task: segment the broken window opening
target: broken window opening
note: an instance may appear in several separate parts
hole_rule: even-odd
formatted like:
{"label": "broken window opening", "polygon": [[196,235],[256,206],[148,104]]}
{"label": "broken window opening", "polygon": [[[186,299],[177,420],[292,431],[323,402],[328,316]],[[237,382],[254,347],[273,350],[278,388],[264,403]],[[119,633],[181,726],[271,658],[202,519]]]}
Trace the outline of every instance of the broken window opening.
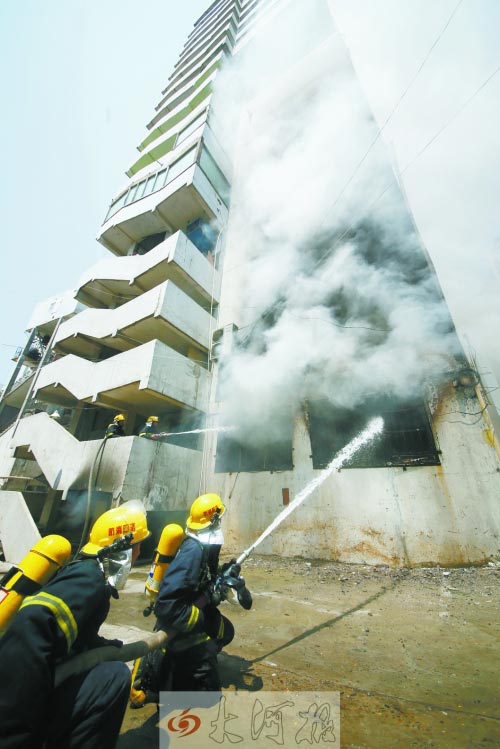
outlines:
{"label": "broken window opening", "polygon": [[370,398],[355,409],[342,408],[334,405],[326,399],[307,402],[307,407],[309,423],[313,468],[322,469],[328,465],[337,453],[365,428],[370,419],[379,414],[384,420],[384,429],[381,436],[354,455],[344,467],[349,468],[440,465],[439,453],[428,419],[424,403],[417,401],[406,403],[388,397]]}
{"label": "broken window opening", "polygon": [[215,473],[262,472],[293,470],[292,431],[290,424],[290,431],[285,438],[267,441],[260,445],[252,445],[245,441],[243,436],[238,439],[227,433],[219,433],[217,441],[217,447]]}

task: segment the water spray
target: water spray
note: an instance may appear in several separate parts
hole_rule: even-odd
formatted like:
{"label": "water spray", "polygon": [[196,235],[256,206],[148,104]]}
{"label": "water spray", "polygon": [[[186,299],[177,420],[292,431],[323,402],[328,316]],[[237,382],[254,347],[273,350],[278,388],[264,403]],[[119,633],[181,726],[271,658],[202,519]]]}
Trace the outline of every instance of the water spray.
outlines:
{"label": "water spray", "polygon": [[[262,541],[336,470],[340,469],[359,449],[373,440],[383,430],[384,422],[380,416],[370,421],[364,430],[341,450],[319,476],[313,479],[264,531],[255,542],[234,561],[224,573],[222,581],[226,586],[235,588],[241,605],[247,609],[251,607],[251,596],[244,586],[244,581],[239,576],[239,567]],[[73,675],[85,672],[99,663],[110,660],[133,661],[164,645],[168,638],[166,631],[160,631],[146,639],[125,645],[120,648],[109,646],[87,651],[76,656],[57,666],[54,682],[58,684]],[[235,427],[223,427],[204,430],[194,430],[195,432],[206,431],[229,431]],[[241,586],[237,587],[240,580]]]}
{"label": "water spray", "polygon": [[175,436],[193,434],[198,434],[210,432],[227,432],[235,430],[235,427],[212,427],[208,428],[200,428],[187,431],[179,432],[163,432],[151,435],[151,439],[156,439],[171,436]]}
{"label": "water spray", "polygon": [[376,417],[368,423],[365,429],[342,449],[332,460],[322,473],[308,483],[296,497],[273,521],[263,532],[254,543],[237,558],[236,562],[239,566],[244,562],[260,543],[276,529],[283,521],[287,517],[300,505],[335,471],[340,469],[359,449],[369,443],[378,435],[382,432],[384,425],[382,417]]}

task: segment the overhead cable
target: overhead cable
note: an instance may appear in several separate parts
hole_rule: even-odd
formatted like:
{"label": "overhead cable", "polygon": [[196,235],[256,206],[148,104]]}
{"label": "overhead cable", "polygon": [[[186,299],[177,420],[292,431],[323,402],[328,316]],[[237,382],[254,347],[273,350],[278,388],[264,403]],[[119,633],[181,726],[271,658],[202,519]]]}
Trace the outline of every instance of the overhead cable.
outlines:
{"label": "overhead cable", "polygon": [[[420,158],[430,145],[436,141],[449,126],[465,109],[472,101],[500,71],[499,65],[485,80],[464,103],[429,140],[421,149],[405,166],[400,172],[401,176]],[[327,252],[320,256],[318,260],[314,265],[311,270],[317,268],[327,255],[331,254],[332,250],[339,246],[341,242],[358,224],[360,220],[357,220],[349,225],[335,241],[333,246],[329,247]],[[377,197],[366,207],[370,210],[395,184],[392,180]]]}
{"label": "overhead cable", "polygon": [[433,51],[444,34],[463,1],[459,0],[444,26],[431,46],[417,70],[404,91],[403,91],[392,110],[382,125],[378,130],[376,136],[370,144],[366,152],[356,166],[353,172],[330,207],[330,211],[335,207],[349,186],[374,146],[376,144],[385,128],[390,121],[413,84],[419,75]]}

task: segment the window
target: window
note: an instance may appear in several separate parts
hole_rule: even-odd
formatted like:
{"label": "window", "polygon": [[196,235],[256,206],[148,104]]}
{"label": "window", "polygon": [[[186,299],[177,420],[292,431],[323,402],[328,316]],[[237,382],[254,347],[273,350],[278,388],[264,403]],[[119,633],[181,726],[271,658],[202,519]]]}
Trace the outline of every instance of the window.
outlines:
{"label": "window", "polygon": [[154,187],[154,191],[156,191],[160,189],[165,185],[168,169],[164,169],[160,171],[159,171],[157,175]]}
{"label": "window", "polygon": [[133,254],[136,255],[144,255],[159,244],[164,240],[166,236],[166,232],[160,232],[145,237],[139,242],[135,246]]}
{"label": "window", "polygon": [[143,195],[144,191],[144,187],[146,183],[146,180],[143,180],[138,183],[137,187],[137,191],[135,199],[137,200],[140,199]]}
{"label": "window", "polygon": [[111,205],[106,216],[106,220],[115,213],[125,204],[125,200],[127,196],[127,192],[125,192],[113,203]]}
{"label": "window", "polygon": [[257,446],[246,443],[244,437],[235,438],[232,433],[220,433],[218,437],[215,469],[215,473],[247,472],[280,471],[293,469],[292,437],[291,426],[289,432],[284,438],[270,441]]}
{"label": "window", "polygon": [[126,203],[127,204],[131,203],[132,202],[136,199],[136,197],[138,190],[139,184],[136,184],[131,187],[127,196]]}
{"label": "window", "polygon": [[203,148],[200,155],[199,165],[226,206],[229,206],[230,186],[226,178],[217,164],[207,149]]}
{"label": "window", "polygon": [[313,464],[313,468],[325,468],[336,454],[362,430],[371,418],[380,414],[384,420],[384,430],[381,436],[355,454],[345,467],[370,467],[436,465],[440,463],[438,452],[423,402],[404,403],[388,397],[367,399],[358,409],[348,409],[335,406],[326,400],[309,401],[307,405]]}
{"label": "window", "polygon": [[131,186],[128,191],[122,194],[111,206],[105,220],[106,220],[116,213],[123,205],[127,205],[163,188],[166,184],[174,179],[193,163],[196,147],[189,150],[184,154],[168,168],[163,167],[162,169],[150,175],[138,183]]}
{"label": "window", "polygon": [[144,191],[144,197],[152,192],[153,192],[155,180],[156,180],[156,173],[147,178],[146,185]]}
{"label": "window", "polygon": [[210,225],[210,223],[200,218],[189,223],[186,228],[185,233],[188,238],[202,254],[206,255],[214,250],[218,235],[214,227]]}
{"label": "window", "polygon": [[180,131],[178,136],[177,145],[179,144],[192,134],[205,120],[206,116],[206,110],[205,110],[192,121],[187,127]]}
{"label": "window", "polygon": [[176,161],[170,166],[168,177],[168,181],[170,182],[178,176],[194,162],[194,157],[196,148],[192,148],[185,153]]}

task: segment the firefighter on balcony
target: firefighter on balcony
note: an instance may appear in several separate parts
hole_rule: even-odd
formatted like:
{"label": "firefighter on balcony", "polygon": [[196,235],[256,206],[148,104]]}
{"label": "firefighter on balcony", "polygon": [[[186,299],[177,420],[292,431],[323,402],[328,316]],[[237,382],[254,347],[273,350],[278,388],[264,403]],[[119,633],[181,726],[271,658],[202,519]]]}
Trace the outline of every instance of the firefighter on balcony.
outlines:
{"label": "firefighter on balcony", "polygon": [[54,673],[57,662],[85,650],[109,644],[121,646],[121,641],[108,641],[98,635],[99,628],[108,615],[111,597],[118,598],[117,590],[123,588],[142,541],[149,536],[144,508],[140,502],[132,501],[104,513],[93,525],[88,543],[83,547],[79,558],[62,569],[36,594],[26,597],[17,614],[0,641],[0,660],[2,671],[0,682],[0,746],[4,749],[57,749],[64,747],[75,749],[110,749],[115,746],[126,707],[130,688],[130,671],[124,663],[116,661],[103,662],[85,673],[70,677],[58,687],[54,688]]}
{"label": "firefighter on balcony", "polygon": [[154,610],[158,620],[157,628],[166,630],[170,636],[166,646],[166,651],[159,678],[160,688],[181,691],[203,690],[208,691],[219,690],[221,685],[217,665],[217,653],[234,638],[234,628],[231,622],[219,612],[218,605],[227,597],[229,586],[236,590],[240,604],[248,610],[252,604],[251,596],[245,585],[245,581],[239,575],[240,569],[235,560],[218,568],[220,550],[223,543],[223,535],[220,525],[225,508],[221,500],[215,493],[199,496],[192,504],[186,526],[186,536],[162,580]]}
{"label": "firefighter on balcony", "polygon": [[125,418],[124,414],[120,413],[115,416],[113,420],[108,426],[105,434],[105,438],[108,438],[124,436],[124,430]]}
{"label": "firefighter on balcony", "polygon": [[149,416],[146,422],[139,432],[139,436],[149,439],[153,439],[153,435],[158,435],[158,416]]}

